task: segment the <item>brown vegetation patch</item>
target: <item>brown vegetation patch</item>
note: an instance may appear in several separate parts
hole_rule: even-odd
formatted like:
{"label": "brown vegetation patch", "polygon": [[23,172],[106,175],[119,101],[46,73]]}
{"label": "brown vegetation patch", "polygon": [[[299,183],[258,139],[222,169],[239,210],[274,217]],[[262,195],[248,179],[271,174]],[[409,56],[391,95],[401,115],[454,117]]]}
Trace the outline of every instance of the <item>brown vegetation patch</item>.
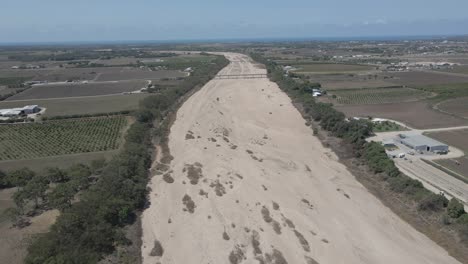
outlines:
{"label": "brown vegetation patch", "polygon": [[259,233],[255,230],[253,230],[252,233],[251,241],[253,249],[253,252],[254,256],[261,255],[262,255],[262,251],[260,247],[260,237]]}
{"label": "brown vegetation patch", "polygon": [[174,178],[171,176],[171,172],[168,172],[163,175],[163,180],[168,183],[172,184],[174,182]]}
{"label": "brown vegetation patch", "polygon": [[185,137],[186,140],[195,139],[194,135],[193,137],[193,132],[192,131],[188,131]]}
{"label": "brown vegetation patch", "polygon": [[154,242],[154,244],[153,248],[150,253],[150,256],[157,256],[161,257],[163,255],[164,251],[164,250],[160,242],[156,239]]}
{"label": "brown vegetation patch", "polygon": [[320,264],[312,258],[307,256],[305,256],[306,264]]}
{"label": "brown vegetation patch", "polygon": [[261,213],[265,222],[270,223],[273,221],[273,220],[268,209],[264,205],[261,210]]}
{"label": "brown vegetation patch", "polygon": [[189,178],[191,184],[194,185],[198,184],[199,179],[203,177],[202,172],[201,164],[199,163],[194,163],[196,164],[189,165],[185,165],[184,170],[188,171],[187,172],[187,178]]}
{"label": "brown vegetation patch", "polygon": [[302,199],[301,201],[305,204],[311,209],[315,208],[314,207],[307,199]]}
{"label": "brown vegetation patch", "polygon": [[295,230],[294,231],[294,232],[299,241],[299,242],[303,248],[305,252],[310,252],[310,247],[308,242],[305,238],[299,231]]}
{"label": "brown vegetation patch", "polygon": [[185,205],[184,211],[187,211],[193,214],[196,207],[195,203],[189,195],[185,194],[182,200],[184,205]]}
{"label": "brown vegetation patch", "polygon": [[288,263],[280,251],[276,249],[273,249],[273,252],[270,254],[267,253],[265,256],[267,263],[276,264],[288,264]]}
{"label": "brown vegetation patch", "polygon": [[283,215],[282,216],[284,221],[287,225],[289,227],[293,229],[295,228],[295,224],[289,219],[287,218]]}
{"label": "brown vegetation patch", "polygon": [[226,231],[224,231],[222,236],[224,240],[228,240],[226,241],[230,240],[230,238],[228,234],[227,235]]}
{"label": "brown vegetation patch", "polygon": [[216,195],[221,197],[222,196],[225,194],[226,194],[225,188],[222,183],[218,180],[214,181],[210,184],[210,187],[214,188]]}
{"label": "brown vegetation patch", "polygon": [[240,264],[245,258],[244,252],[243,251],[239,245],[236,245],[234,249],[233,249],[229,255],[229,260],[231,264]]}
{"label": "brown vegetation patch", "polygon": [[249,154],[253,154],[253,151],[249,150],[247,150],[245,151]]}
{"label": "brown vegetation patch", "polygon": [[275,233],[279,235],[280,233],[281,235],[281,227],[279,223],[275,220],[273,220],[272,225],[273,229],[275,232]]}
{"label": "brown vegetation patch", "polygon": [[280,207],[279,204],[273,201],[272,203],[274,211],[275,210],[279,210]]}
{"label": "brown vegetation patch", "polygon": [[204,196],[207,198],[208,198],[208,192],[206,192],[202,189],[200,189],[199,194],[199,195]]}

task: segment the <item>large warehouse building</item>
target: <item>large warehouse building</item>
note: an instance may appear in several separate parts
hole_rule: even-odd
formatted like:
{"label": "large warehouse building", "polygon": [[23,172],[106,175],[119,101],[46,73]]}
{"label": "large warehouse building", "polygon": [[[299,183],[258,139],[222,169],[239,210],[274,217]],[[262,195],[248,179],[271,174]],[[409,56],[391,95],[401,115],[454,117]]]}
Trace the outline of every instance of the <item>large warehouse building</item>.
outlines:
{"label": "large warehouse building", "polygon": [[401,143],[415,150],[416,151],[428,151],[436,153],[447,153],[448,151],[448,145],[445,144],[433,139],[423,135],[406,135],[402,134],[400,138]]}

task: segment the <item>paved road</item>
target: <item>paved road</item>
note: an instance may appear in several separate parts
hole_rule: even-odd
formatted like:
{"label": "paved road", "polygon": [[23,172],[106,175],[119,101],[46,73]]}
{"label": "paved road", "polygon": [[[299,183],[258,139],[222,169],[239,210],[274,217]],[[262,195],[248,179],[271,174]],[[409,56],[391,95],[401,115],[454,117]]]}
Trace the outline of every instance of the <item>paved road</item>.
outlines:
{"label": "paved road", "polygon": [[400,159],[395,159],[395,163],[400,170],[407,175],[412,178],[419,180],[424,184],[426,188],[436,193],[440,193],[442,191],[449,196],[454,197],[463,202],[468,210],[468,185],[463,182],[444,172],[424,162],[418,158],[409,158],[408,160]]}

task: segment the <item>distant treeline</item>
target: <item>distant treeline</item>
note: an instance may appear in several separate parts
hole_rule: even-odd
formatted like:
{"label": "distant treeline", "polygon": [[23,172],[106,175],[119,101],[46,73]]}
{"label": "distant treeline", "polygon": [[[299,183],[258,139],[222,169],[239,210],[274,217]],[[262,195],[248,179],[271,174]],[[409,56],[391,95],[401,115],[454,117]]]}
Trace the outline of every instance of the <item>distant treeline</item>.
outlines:
{"label": "distant treeline", "polygon": [[[125,137],[125,143],[120,153],[113,158],[95,173],[93,169],[85,166],[78,166],[66,171],[52,171],[47,173],[47,177],[34,177],[29,170],[25,169],[3,177],[3,187],[10,186],[19,186],[23,191],[25,197],[29,197],[40,206],[45,204],[50,207],[60,209],[61,213],[48,233],[42,234],[31,242],[25,262],[29,264],[58,263],[97,263],[107,254],[113,252],[116,247],[130,243],[124,234],[122,227],[135,221],[136,212],[143,209],[146,203],[147,187],[151,157],[153,153],[152,136],[163,136],[167,134],[169,128],[166,119],[167,115],[175,111],[180,98],[196,87],[200,87],[214,77],[216,73],[228,64],[228,60],[222,56],[217,56],[213,64],[205,64],[197,69],[179,85],[172,89],[168,89],[159,94],[148,96],[141,101],[139,109],[133,113],[137,121],[129,129]],[[53,181],[63,184],[59,189],[55,188],[50,195],[45,195],[44,186]],[[41,195],[27,196],[32,193],[38,193]],[[43,186],[35,189],[34,186]],[[33,189],[38,191],[28,191]]]}
{"label": "distant treeline", "polygon": [[367,142],[366,138],[372,135],[372,123],[366,120],[347,120],[344,113],[340,112],[333,107],[332,104],[316,102],[311,92],[305,88],[311,85],[307,82],[301,84],[295,81],[284,73],[281,67],[274,62],[265,59],[259,54],[250,54],[255,61],[265,64],[271,80],[277,83],[280,88],[289,95],[293,102],[298,103],[302,106],[304,117],[310,121],[318,122],[323,129],[330,132],[335,136],[343,139],[354,147],[356,155],[367,163],[368,167],[377,175],[376,180],[380,180],[385,182],[393,192],[404,195],[413,201],[418,204],[418,210],[427,211],[437,214],[444,224],[452,224],[458,232],[461,242],[468,246],[468,215],[464,210],[463,205],[455,199],[448,201],[445,196],[431,192],[423,187],[422,183],[407,176],[401,172],[395,165],[393,160],[388,157],[383,146],[375,142]]}
{"label": "distant treeline", "polygon": [[7,59],[12,60],[25,62],[44,61],[61,61],[84,60],[88,60],[103,59],[103,60],[121,57],[149,58],[170,57],[178,55],[174,53],[162,52],[154,52],[142,50],[131,50],[125,49],[127,50],[96,51],[92,50],[79,50],[63,52],[59,52],[51,54],[41,54],[41,55],[33,53],[17,53],[9,55]]}

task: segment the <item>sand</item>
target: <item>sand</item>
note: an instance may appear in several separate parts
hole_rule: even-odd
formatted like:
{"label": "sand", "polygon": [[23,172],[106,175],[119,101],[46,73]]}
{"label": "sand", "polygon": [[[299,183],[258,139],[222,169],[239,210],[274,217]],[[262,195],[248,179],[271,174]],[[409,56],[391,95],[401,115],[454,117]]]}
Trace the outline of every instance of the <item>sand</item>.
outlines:
{"label": "sand", "polygon": [[[170,166],[170,177],[156,175],[151,179],[150,207],[144,211],[142,220],[143,234],[142,256],[145,264],[238,263],[373,263],[435,263],[459,263],[443,249],[399,218],[366,190],[351,174],[330,150],[324,148],[287,97],[275,84],[266,79],[212,80],[183,104],[178,113],[170,134],[169,147],[174,158]],[[221,74],[265,73],[264,69],[254,66],[245,55],[226,53],[227,58],[231,60],[231,64],[222,70]]]}

